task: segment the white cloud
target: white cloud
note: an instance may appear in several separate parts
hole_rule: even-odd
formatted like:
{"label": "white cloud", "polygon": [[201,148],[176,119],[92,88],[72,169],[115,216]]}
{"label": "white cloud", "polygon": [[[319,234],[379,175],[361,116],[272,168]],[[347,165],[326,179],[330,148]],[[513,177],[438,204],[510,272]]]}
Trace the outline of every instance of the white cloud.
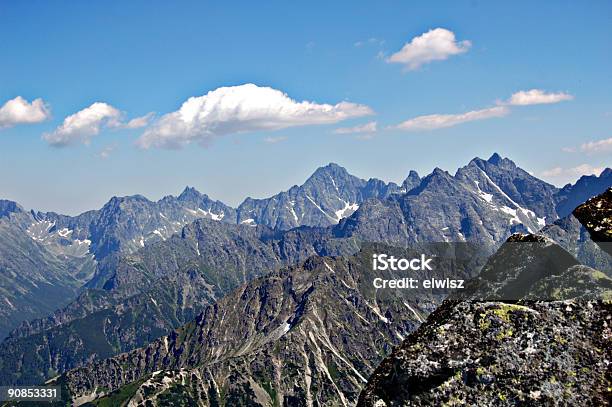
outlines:
{"label": "white cloud", "polygon": [[148,125],[154,116],[154,112],[151,112],[147,114],[146,115],[134,118],[130,120],[126,123],[120,125],[119,127],[129,129],[135,129],[145,127]]}
{"label": "white cloud", "polygon": [[77,112],[65,118],[61,126],[57,127],[53,132],[45,133],[42,138],[51,145],[57,147],[63,147],[72,144],[80,143],[89,144],[92,138],[98,135],[103,128],[120,129],[135,129],[147,126],[154,116],[153,112],[132,119],[126,122],[124,119],[124,113],[109,104],[102,102],[96,102],[88,107]]}
{"label": "white cloud", "polygon": [[213,90],[202,96],[192,97],[183,103],[179,110],[164,115],[143,133],[136,144],[143,148],[157,147],[168,148],[177,148],[195,142],[205,146],[217,137],[239,133],[259,131],[276,130],[297,126],[337,123],[346,119],[374,114],[368,106],[345,102],[333,105],[316,103],[307,101],[297,102],[278,90],[268,87],[260,87],[253,84],[245,84],[240,86],[224,87]]}
{"label": "white cloud", "polygon": [[605,153],[612,152],[612,137],[607,139],[597,141],[593,141],[585,143],[580,146],[580,151],[588,153]]}
{"label": "white cloud", "polygon": [[499,117],[503,117],[509,113],[509,109],[503,106],[497,106],[495,107],[472,111],[460,114],[436,114],[421,116],[403,122],[393,128],[408,131],[431,130],[450,127],[460,124],[473,121]]}
{"label": "white cloud", "polygon": [[455,38],[455,34],[451,31],[443,28],[435,28],[419,36],[413,38],[410,42],[405,44],[401,50],[391,55],[386,61],[390,63],[400,63],[405,65],[409,70],[413,70],[417,69],[423,65],[438,60],[444,60],[453,55],[457,55],[467,52],[471,46],[471,42],[466,40],[457,42]]}
{"label": "white cloud", "polygon": [[105,147],[97,153],[97,157],[104,160],[108,158],[111,154],[112,153],[117,149],[117,145],[110,145]]}
{"label": "white cloud", "polygon": [[52,132],[43,134],[43,139],[53,146],[60,147],[80,142],[87,144],[90,142],[92,137],[98,135],[102,126],[115,127],[121,126],[121,112],[109,104],[100,102],[96,102],[90,106],[80,111],[65,118],[62,125],[58,127]]}
{"label": "white cloud", "polygon": [[268,143],[269,144],[274,144],[285,141],[289,138],[285,137],[287,136],[270,137],[272,136],[264,138],[264,142]]}
{"label": "white cloud", "polygon": [[28,124],[41,122],[50,118],[50,110],[44,101],[39,98],[34,100],[30,103],[19,95],[13,99],[7,101],[4,105],[0,107],[0,128],[5,128],[14,126],[20,124]]}
{"label": "white cloud", "polygon": [[375,133],[377,130],[377,121],[372,121],[365,124],[352,127],[346,127],[338,128],[333,131],[334,134],[350,134],[371,133]]}
{"label": "white cloud", "polygon": [[372,37],[364,41],[358,41],[354,43],[354,47],[361,47],[367,45],[377,45],[381,46],[384,45],[385,41]]}
{"label": "white cloud", "polygon": [[532,89],[527,91],[521,91],[514,93],[506,103],[510,105],[515,105],[522,106],[527,105],[560,103],[559,102],[572,100],[574,97],[567,93],[562,92],[552,93],[548,93],[539,89]]}
{"label": "white cloud", "polygon": [[548,178],[549,180],[556,181],[564,183],[568,182],[572,182],[581,176],[586,175],[599,175],[606,168],[602,167],[596,167],[589,164],[582,164],[575,167],[567,168],[557,167],[542,171],[540,175],[545,178]]}
{"label": "white cloud", "polygon": [[116,120],[113,121],[108,124],[109,127],[124,129],[139,129],[143,127],[147,127],[155,115],[152,111],[142,116],[136,117],[124,123],[120,121]]}

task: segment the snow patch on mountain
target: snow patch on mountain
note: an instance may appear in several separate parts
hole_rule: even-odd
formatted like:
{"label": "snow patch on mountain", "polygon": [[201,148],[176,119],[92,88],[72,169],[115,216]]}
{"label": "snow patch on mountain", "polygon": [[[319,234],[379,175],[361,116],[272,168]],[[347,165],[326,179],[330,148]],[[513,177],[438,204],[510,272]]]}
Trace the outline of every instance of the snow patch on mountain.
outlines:
{"label": "snow patch on mountain", "polygon": [[342,209],[335,211],[335,214],[338,222],[343,218],[349,216],[356,211],[359,207],[359,205],[355,203],[351,203],[344,201],[344,206]]}

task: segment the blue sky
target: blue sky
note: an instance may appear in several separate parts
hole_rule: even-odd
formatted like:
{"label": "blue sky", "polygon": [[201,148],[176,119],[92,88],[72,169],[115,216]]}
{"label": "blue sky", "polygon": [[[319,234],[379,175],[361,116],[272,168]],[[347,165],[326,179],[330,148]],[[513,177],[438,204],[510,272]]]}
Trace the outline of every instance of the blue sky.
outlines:
{"label": "blue sky", "polygon": [[[179,193],[186,184],[234,206],[247,196],[264,197],[303,182],[317,167],[335,161],[357,176],[400,182],[411,168],[424,175],[437,166],[452,172],[476,156],[485,158],[497,151],[538,176],[559,185],[612,163],[612,5],[609,1],[465,2],[348,1],[344,2],[215,2],[93,2],[0,1],[0,197],[18,201],[25,207],[73,214],[100,206],[114,195],[142,194],[152,199]],[[90,128],[61,129],[64,119],[97,103],[106,110],[95,135]],[[201,121],[177,128],[175,113],[189,97],[201,97],[217,90],[206,98]],[[299,110],[290,117],[259,117],[258,96],[267,86],[274,108]],[[5,104],[19,97],[28,104],[39,97],[44,105],[27,105],[34,116],[15,118]],[[231,90],[235,91],[247,121],[232,116],[236,111],[214,101]],[[358,132],[358,127],[376,121],[376,132]],[[299,113],[302,100],[314,103],[307,113]],[[448,32],[456,37],[434,49]],[[248,83],[256,84],[255,93],[244,92]],[[424,129],[421,116],[430,116]],[[290,102],[280,100],[283,92]]]}

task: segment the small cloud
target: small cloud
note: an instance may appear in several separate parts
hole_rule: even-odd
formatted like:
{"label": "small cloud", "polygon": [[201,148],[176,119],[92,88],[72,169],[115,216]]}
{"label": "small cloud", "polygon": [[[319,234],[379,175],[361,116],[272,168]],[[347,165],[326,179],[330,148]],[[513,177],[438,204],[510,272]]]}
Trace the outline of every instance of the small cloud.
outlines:
{"label": "small cloud", "polygon": [[30,103],[21,96],[18,96],[8,101],[0,107],[0,129],[5,128],[12,127],[19,124],[29,124],[38,123],[46,120],[51,117],[50,110],[46,103],[40,98],[34,100]]}
{"label": "small cloud", "polygon": [[362,125],[358,125],[353,127],[346,127],[338,128],[333,131],[334,134],[350,134],[371,133],[375,133],[377,130],[377,121],[373,121]]}
{"label": "small cloud", "polygon": [[311,41],[307,43],[306,46],[305,46],[308,51],[312,51],[316,45],[317,44],[313,41]]}
{"label": "small cloud", "polygon": [[584,175],[600,175],[605,168],[603,167],[596,167],[589,164],[583,164],[569,168],[557,167],[542,171],[540,175],[543,177],[553,181],[564,184],[568,182],[572,182]]}
{"label": "small cloud", "polygon": [[588,142],[581,145],[580,148],[581,151],[587,153],[605,153],[612,152],[612,138],[601,140]]}
{"label": "small cloud", "polygon": [[117,145],[111,145],[109,146],[108,146],[99,151],[96,155],[99,158],[104,160],[108,158],[111,154],[113,152],[117,149]]}
{"label": "small cloud", "polygon": [[66,117],[61,125],[57,127],[54,131],[43,134],[42,138],[50,145],[56,147],[63,147],[78,143],[89,144],[94,136],[97,136],[103,128],[118,129],[135,129],[144,127],[148,125],[154,115],[152,112],[140,117],[134,118],[126,122],[124,119],[124,113],[109,104],[102,102],[96,102],[91,105],[73,114]]}
{"label": "small cloud", "polygon": [[130,120],[126,123],[119,126],[122,128],[131,129],[135,129],[145,127],[150,123],[155,114],[151,112],[143,116],[137,117]]}
{"label": "small cloud", "polygon": [[276,137],[268,137],[264,138],[264,142],[270,144],[274,144],[282,142],[287,140],[288,138],[285,136],[280,136]]}
{"label": "small cloud", "polygon": [[582,144],[578,147],[563,147],[562,151],[566,152],[571,153],[581,152],[589,154],[608,153],[612,152],[612,137],[607,139],[600,140],[594,141],[590,141]]}
{"label": "small cloud", "polygon": [[435,28],[419,36],[413,38],[410,42],[405,44],[401,50],[391,55],[386,61],[389,63],[399,63],[405,65],[406,69],[411,70],[415,70],[428,63],[434,61],[445,60],[451,56],[461,54],[467,52],[471,46],[471,42],[466,40],[462,41],[456,41],[455,35],[452,31],[442,28]]}
{"label": "small cloud", "polygon": [[506,116],[509,112],[509,109],[503,106],[498,106],[490,108],[482,109],[459,114],[436,114],[421,116],[405,121],[391,128],[408,131],[432,130],[451,127],[460,124],[468,122]]}
{"label": "small cloud", "polygon": [[194,142],[206,146],[219,137],[249,132],[278,130],[298,126],[329,124],[337,123],[348,119],[370,115],[374,113],[370,107],[348,102],[342,102],[332,105],[291,99],[287,94],[269,87],[261,87],[251,83],[238,86],[223,87],[210,91],[206,95],[192,97],[183,103],[179,110],[164,115],[146,129],[137,142],[138,146],[145,149],[153,147],[164,148],[179,148]]}
{"label": "small cloud", "polygon": [[51,145],[57,147],[63,147],[72,144],[80,143],[89,144],[92,138],[100,133],[101,128],[105,126],[110,127],[120,127],[121,112],[109,104],[101,102],[96,102],[88,107],[77,112],[65,118],[62,124],[52,132],[43,134],[42,138]]}
{"label": "small cloud", "polygon": [[503,103],[504,104],[519,106],[542,104],[547,104],[560,103],[558,102],[573,100],[573,96],[567,93],[562,92],[552,93],[548,93],[539,89],[533,89],[526,91],[520,91],[513,94],[507,102]]}
{"label": "small cloud", "polygon": [[362,47],[368,45],[375,45],[380,46],[384,45],[385,41],[373,37],[363,41],[358,41],[354,43],[354,47]]}

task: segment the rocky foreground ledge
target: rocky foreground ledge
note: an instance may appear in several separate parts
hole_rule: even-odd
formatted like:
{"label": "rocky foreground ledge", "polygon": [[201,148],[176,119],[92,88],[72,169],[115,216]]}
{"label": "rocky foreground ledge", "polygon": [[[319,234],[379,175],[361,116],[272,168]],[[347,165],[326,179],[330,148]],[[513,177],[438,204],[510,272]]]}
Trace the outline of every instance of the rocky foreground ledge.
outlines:
{"label": "rocky foreground ledge", "polygon": [[600,243],[600,245],[608,254],[612,255],[612,188],[610,188],[602,194],[590,199],[586,202],[578,207],[573,212],[574,216],[578,219],[589,232],[594,241]]}

